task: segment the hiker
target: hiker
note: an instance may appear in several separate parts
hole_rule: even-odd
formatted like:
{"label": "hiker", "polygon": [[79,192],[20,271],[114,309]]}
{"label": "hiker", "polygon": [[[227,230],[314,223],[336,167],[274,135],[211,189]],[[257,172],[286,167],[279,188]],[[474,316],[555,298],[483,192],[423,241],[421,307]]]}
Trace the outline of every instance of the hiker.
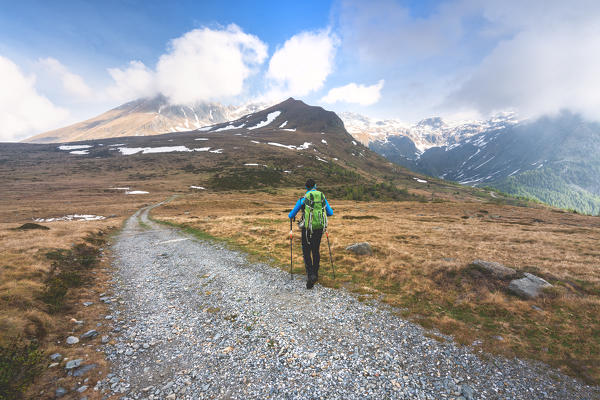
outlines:
{"label": "hiker", "polygon": [[298,200],[295,206],[291,211],[288,216],[290,220],[294,219],[299,210],[302,209],[302,217],[298,224],[302,232],[302,248],[307,276],[306,288],[311,290],[318,279],[318,274],[320,259],[320,244],[323,232],[327,227],[327,217],[333,215],[333,212],[323,193],[317,190],[317,185],[313,179],[308,179],[305,185],[306,191],[305,195]]}

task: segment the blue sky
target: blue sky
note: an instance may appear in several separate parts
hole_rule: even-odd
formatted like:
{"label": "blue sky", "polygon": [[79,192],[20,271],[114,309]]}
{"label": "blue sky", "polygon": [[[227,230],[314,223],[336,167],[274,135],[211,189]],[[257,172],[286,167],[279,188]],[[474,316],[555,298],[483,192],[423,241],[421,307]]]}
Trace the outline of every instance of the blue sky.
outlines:
{"label": "blue sky", "polygon": [[509,109],[529,118],[567,108],[596,120],[600,104],[600,55],[600,5],[597,1],[513,0],[479,2],[474,0],[420,1],[415,0],[254,2],[242,1],[130,1],[34,1],[2,2],[0,18],[0,140],[14,140],[93,116],[131,99],[163,93],[176,102],[213,101],[236,104],[247,101],[275,102],[291,96],[337,111],[353,111],[377,118],[394,118],[411,123],[436,114],[449,119],[483,118]]}

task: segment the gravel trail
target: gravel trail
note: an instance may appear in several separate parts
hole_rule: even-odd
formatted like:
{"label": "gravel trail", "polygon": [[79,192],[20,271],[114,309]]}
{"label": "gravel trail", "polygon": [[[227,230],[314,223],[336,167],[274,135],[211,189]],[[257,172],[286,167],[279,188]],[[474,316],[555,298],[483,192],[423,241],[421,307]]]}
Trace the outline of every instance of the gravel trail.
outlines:
{"label": "gravel trail", "polygon": [[111,304],[114,328],[102,347],[113,366],[113,372],[94,387],[107,395],[118,394],[127,399],[502,399],[599,399],[600,389],[583,384],[537,363],[491,356],[476,357],[477,348],[458,346],[451,342],[442,343],[424,336],[425,330],[396,316],[392,309],[374,301],[361,302],[348,291],[325,288],[317,284],[313,290],[306,290],[303,276],[291,277],[283,271],[265,265],[249,263],[242,254],[229,250],[218,244],[203,242],[148,220],[149,207],[141,210],[128,220],[114,247],[115,271],[113,293],[103,299]]}

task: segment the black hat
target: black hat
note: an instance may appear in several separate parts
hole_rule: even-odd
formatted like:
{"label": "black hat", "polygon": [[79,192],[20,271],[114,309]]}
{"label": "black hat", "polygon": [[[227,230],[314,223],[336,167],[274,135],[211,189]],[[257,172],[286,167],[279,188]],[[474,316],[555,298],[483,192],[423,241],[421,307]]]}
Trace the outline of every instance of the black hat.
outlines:
{"label": "black hat", "polygon": [[316,182],[312,179],[308,179],[305,185],[306,189],[311,189],[315,187],[316,186]]}

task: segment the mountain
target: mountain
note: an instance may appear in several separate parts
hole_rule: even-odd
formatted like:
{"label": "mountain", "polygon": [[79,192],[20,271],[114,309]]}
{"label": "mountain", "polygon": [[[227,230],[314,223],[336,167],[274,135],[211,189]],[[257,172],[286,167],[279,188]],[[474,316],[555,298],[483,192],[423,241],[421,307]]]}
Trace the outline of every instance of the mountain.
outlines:
{"label": "mountain", "polygon": [[389,138],[387,142],[379,141],[370,144],[371,148],[394,162],[419,172],[468,185],[492,187],[516,195],[535,199],[558,207],[576,210],[583,213],[596,214],[600,213],[600,124],[585,121],[579,116],[565,112],[557,116],[541,118],[537,120],[491,128],[471,136],[464,137],[454,144],[430,148],[416,156],[411,156],[408,143],[403,143],[404,148]]}
{"label": "mountain", "polygon": [[205,126],[236,119],[245,114],[257,111],[265,107],[265,104],[250,103],[239,106],[226,106],[219,103],[199,103],[188,105],[171,105],[166,97],[160,95],[153,98],[138,99],[124,104],[88,120],[47,132],[28,138],[25,142],[39,143],[66,142],[117,137],[155,135],[171,132],[179,132],[188,131]]}
{"label": "mountain", "polygon": [[453,196],[458,192],[462,198],[490,197],[479,189],[463,188],[436,179],[426,180],[421,176],[396,165],[359,143],[346,131],[343,121],[333,112],[291,98],[283,102],[259,111],[251,112],[233,120],[187,131],[148,136],[133,136],[83,140],[78,142],[55,144],[50,143],[34,144],[30,143],[0,144],[0,163],[9,168],[22,168],[25,164],[40,182],[58,176],[71,176],[73,171],[102,174],[103,180],[110,179],[111,187],[156,188],[150,189],[171,192],[207,189],[213,191],[244,190],[257,191],[280,187],[303,187],[308,176],[322,183],[331,197],[358,200],[421,199],[436,197]]}
{"label": "mountain", "polygon": [[340,116],[344,122],[346,129],[360,142],[367,146],[376,141],[380,145],[399,136],[408,138],[421,153],[428,148],[451,145],[471,136],[493,129],[497,129],[517,123],[514,113],[501,113],[486,121],[445,121],[439,117],[435,117],[424,119],[413,125],[409,125],[398,120],[377,120],[356,113],[342,112]]}

